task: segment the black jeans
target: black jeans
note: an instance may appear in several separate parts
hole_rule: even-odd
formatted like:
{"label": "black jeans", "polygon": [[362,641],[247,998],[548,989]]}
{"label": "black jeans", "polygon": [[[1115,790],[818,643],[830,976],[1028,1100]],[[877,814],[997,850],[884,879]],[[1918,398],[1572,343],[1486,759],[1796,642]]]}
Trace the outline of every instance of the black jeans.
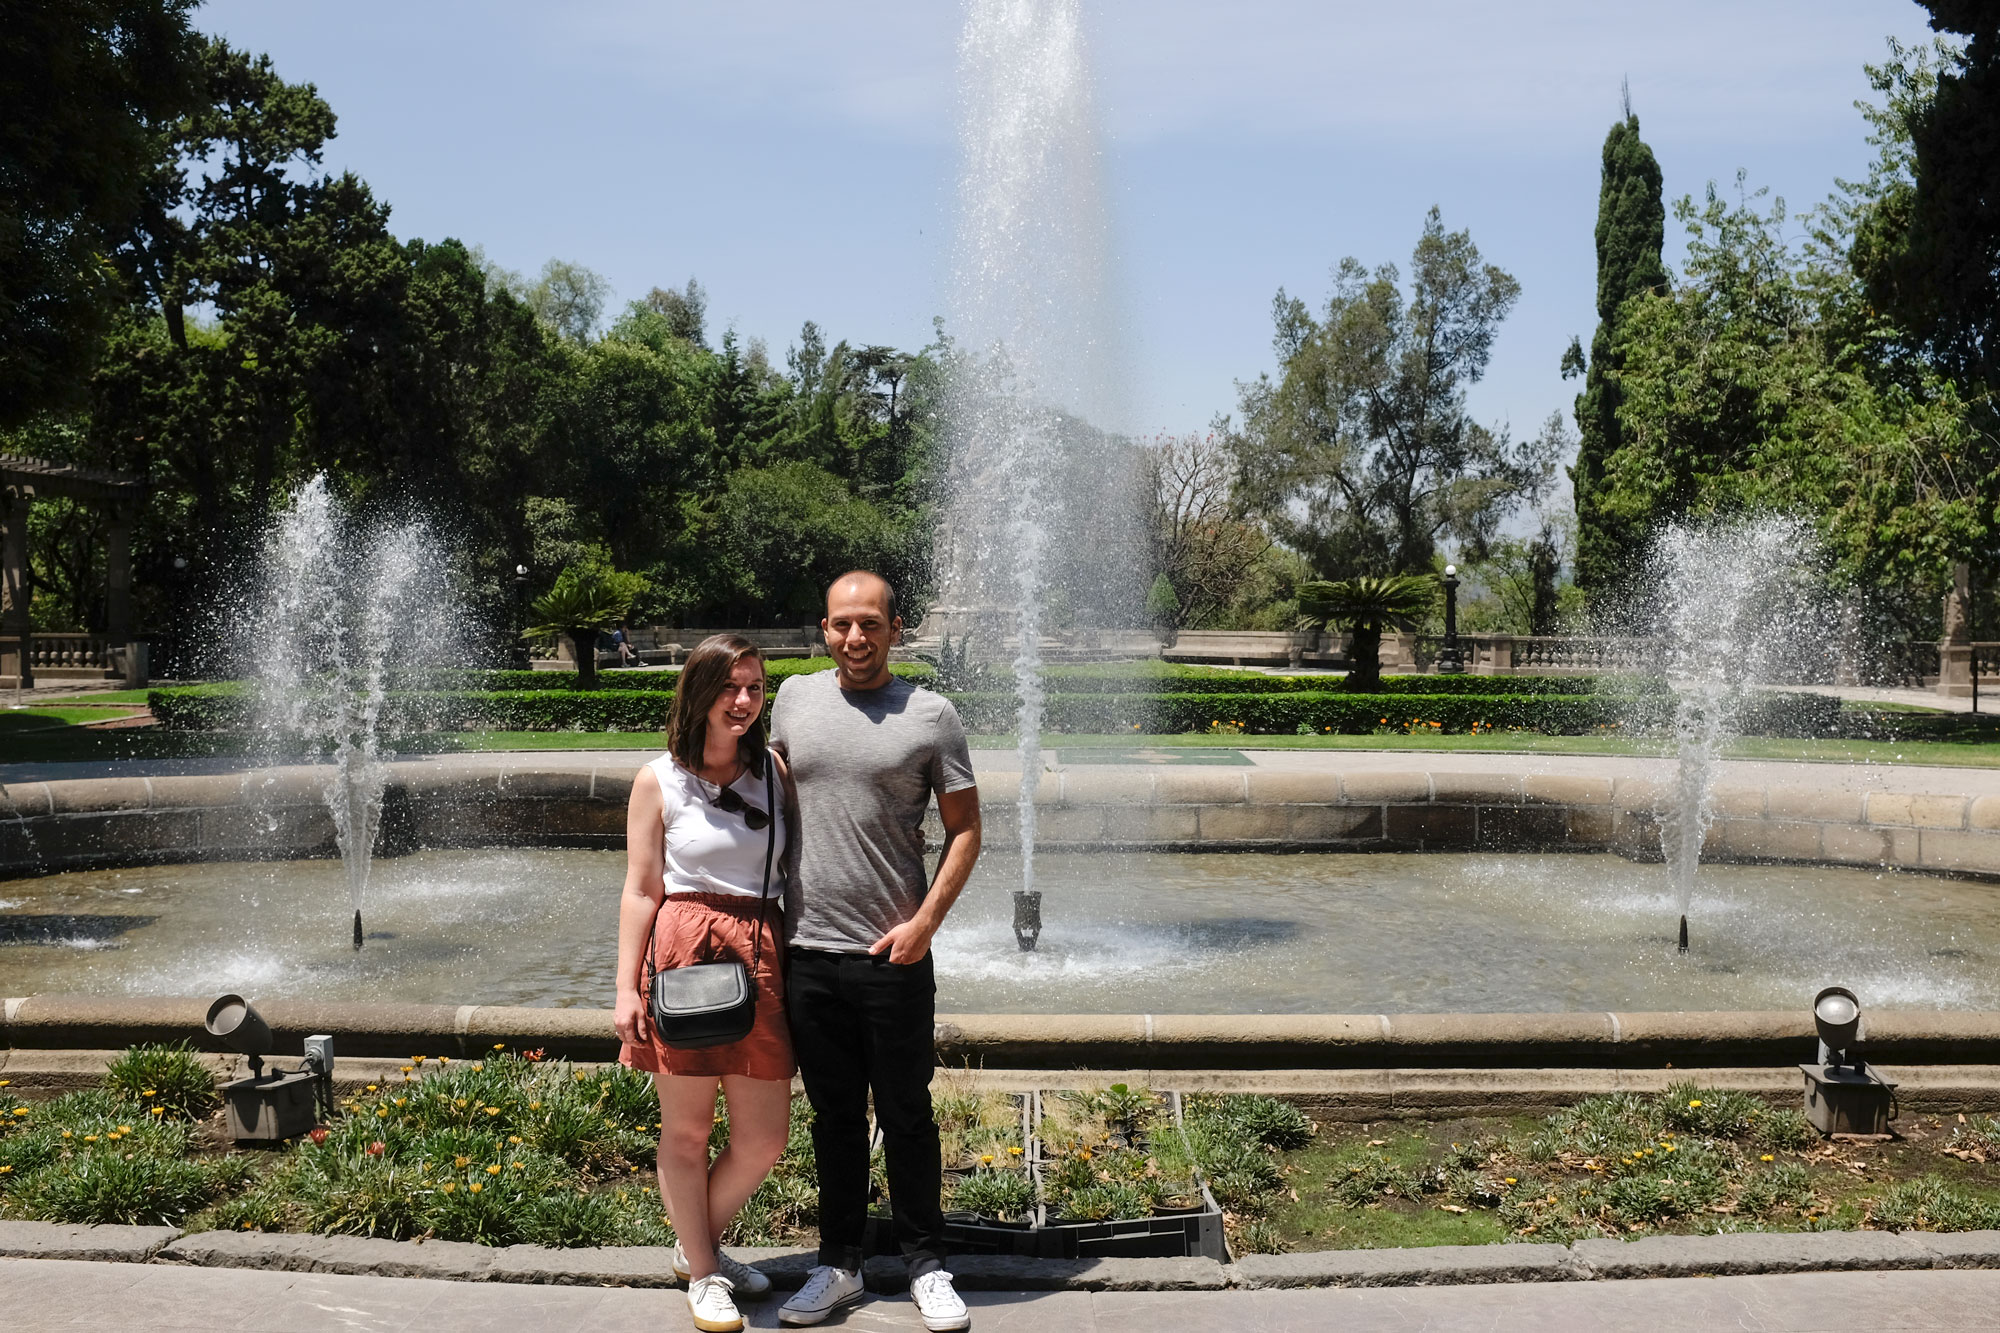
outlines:
{"label": "black jeans", "polygon": [[883,1133],[894,1236],[913,1278],[942,1267],[943,1229],[940,1141],[928,1091],[934,1067],[935,980],[930,956],[907,966],[890,963],[887,956],[792,949],[786,981],[787,1003],[795,1057],[814,1113],[813,1138],[819,1184],[821,1242],[819,1263],[860,1269],[869,1187],[868,1097],[872,1088],[876,1120]]}

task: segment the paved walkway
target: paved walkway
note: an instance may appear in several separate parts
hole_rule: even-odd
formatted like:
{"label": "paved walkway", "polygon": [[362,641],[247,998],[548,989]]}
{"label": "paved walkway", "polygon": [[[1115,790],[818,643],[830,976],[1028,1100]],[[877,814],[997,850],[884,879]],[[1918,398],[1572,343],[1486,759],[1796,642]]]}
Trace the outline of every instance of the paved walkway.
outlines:
{"label": "paved walkway", "polygon": [[[1939,1270],[1453,1287],[1167,1293],[966,1293],[977,1333],[1180,1333],[1184,1330],[1253,1330],[1259,1333],[1396,1330],[1552,1333],[1557,1330],[1651,1333],[1681,1329],[1738,1329],[1790,1333],[1847,1330],[2000,1330],[2000,1270]],[[0,1259],[0,1326],[14,1333],[54,1330],[131,1330],[140,1333],[209,1333],[213,1330],[381,1330],[619,1333],[678,1333],[692,1328],[681,1293],[587,1287],[537,1286],[109,1263]],[[922,1328],[905,1297],[872,1298],[826,1327],[864,1333],[901,1333]],[[747,1306],[754,1328],[776,1328],[776,1297]]]}

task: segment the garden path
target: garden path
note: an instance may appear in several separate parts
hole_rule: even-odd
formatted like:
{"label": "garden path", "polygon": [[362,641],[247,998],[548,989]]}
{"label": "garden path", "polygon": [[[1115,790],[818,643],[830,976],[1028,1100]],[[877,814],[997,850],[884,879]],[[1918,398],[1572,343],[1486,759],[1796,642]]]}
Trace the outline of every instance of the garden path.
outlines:
{"label": "garden path", "polygon": [[[1562,1330],[1647,1333],[1676,1329],[1735,1328],[1800,1333],[1840,1330],[1994,1329],[2000,1325],[2000,1270],[1931,1270],[1441,1287],[1153,1293],[966,1293],[978,1333],[1158,1333],[1235,1328],[1271,1333],[1332,1329],[1552,1333]],[[679,1333],[692,1328],[681,1293],[593,1287],[524,1285],[51,1260],[0,1259],[0,1308],[9,1331],[144,1329],[148,1333],[209,1333],[213,1330],[421,1330],[425,1333],[587,1330],[591,1333]],[[905,1297],[881,1297],[824,1326],[861,1333],[901,1333],[922,1327]],[[776,1299],[750,1305],[751,1328],[776,1328]]]}

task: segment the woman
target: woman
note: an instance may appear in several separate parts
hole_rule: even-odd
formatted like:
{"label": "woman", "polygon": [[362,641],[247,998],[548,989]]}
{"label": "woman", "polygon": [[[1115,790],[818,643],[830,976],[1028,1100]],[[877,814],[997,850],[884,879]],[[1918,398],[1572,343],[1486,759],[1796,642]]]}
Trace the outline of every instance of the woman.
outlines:
{"label": "woman", "polygon": [[[628,812],[628,869],[621,901],[615,1021],[623,1063],[653,1073],[660,1103],[659,1184],[676,1235],[675,1272],[689,1283],[689,1301],[697,1329],[724,1333],[744,1327],[732,1296],[767,1294],[770,1279],[721,1253],[718,1239],[786,1148],[793,1067],[780,975],[782,933],[777,927],[790,834],[785,766],[764,742],[765,665],[757,648],[738,635],[711,636],[692,650],[679,676],[668,722],[669,753],[650,763],[634,781]],[[755,1023],[749,1035],[734,1043],[692,1050],[666,1046],[653,1031],[644,986],[648,949],[656,970],[733,958],[754,969]],[[710,1163],[708,1146],[718,1082],[728,1105],[730,1145]]]}

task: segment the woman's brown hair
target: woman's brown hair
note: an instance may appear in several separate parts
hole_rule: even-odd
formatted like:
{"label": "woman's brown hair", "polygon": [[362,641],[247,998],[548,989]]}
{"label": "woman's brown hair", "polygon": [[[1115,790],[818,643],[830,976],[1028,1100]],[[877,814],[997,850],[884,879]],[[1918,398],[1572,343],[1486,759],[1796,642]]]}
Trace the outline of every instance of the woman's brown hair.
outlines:
{"label": "woman's brown hair", "polygon": [[[765,664],[760,649],[739,634],[716,634],[702,641],[690,653],[679,674],[667,723],[668,749],[675,759],[692,772],[699,772],[703,762],[709,711],[726,687],[737,664],[752,659],[762,668]],[[761,772],[766,740],[762,714],[738,741],[746,763],[754,771]]]}

